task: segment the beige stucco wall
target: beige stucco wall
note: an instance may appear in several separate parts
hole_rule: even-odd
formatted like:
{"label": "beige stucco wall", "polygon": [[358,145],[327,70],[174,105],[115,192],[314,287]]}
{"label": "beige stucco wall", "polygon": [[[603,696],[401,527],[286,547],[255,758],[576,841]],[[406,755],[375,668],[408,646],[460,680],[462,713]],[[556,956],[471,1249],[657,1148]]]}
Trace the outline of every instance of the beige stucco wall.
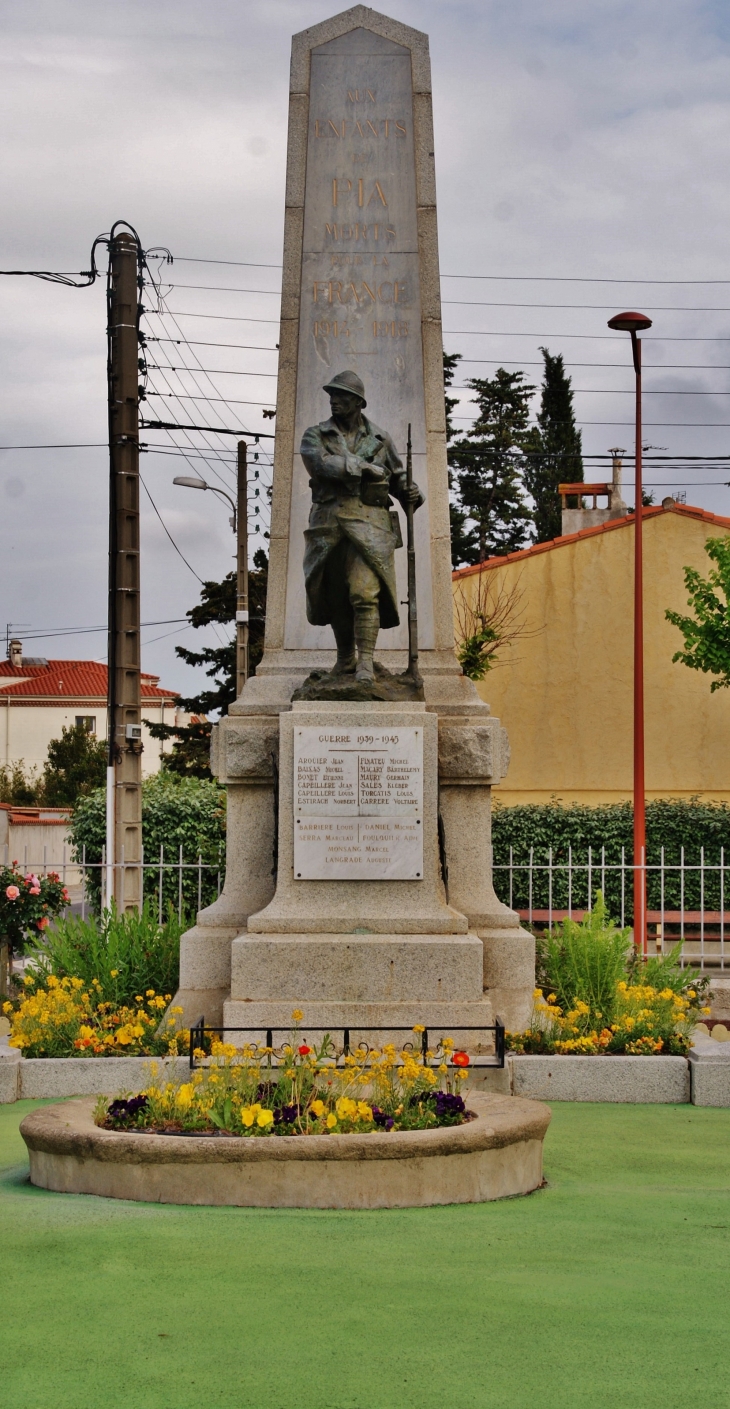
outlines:
{"label": "beige stucco wall", "polygon": [[[477,687],[509,731],[512,757],[507,777],[495,791],[495,800],[507,804],[548,801],[551,796],[593,804],[630,799],[632,786],[633,674],[633,527],[626,525],[525,556],[486,571],[509,590],[518,583],[525,628],[531,633],[500,652],[500,662]],[[708,538],[726,535],[728,528],[674,508],[647,517],[644,524],[646,785],[648,798],[672,796],[730,800],[730,691],[710,692],[711,677],[671,662],[682,641],[679,631],[664,619],[665,608],[688,611],[682,567],[694,566],[706,576],[711,565],[703,546]],[[456,578],[453,590],[473,594],[477,575]]]}
{"label": "beige stucco wall", "polygon": [[[50,741],[61,737],[62,727],[73,727],[77,715],[91,715],[96,717],[96,737],[105,740],[107,727],[106,705],[89,703],[84,704],[34,705],[7,703],[0,688],[0,763],[12,763],[23,760],[27,772],[34,768],[42,773]],[[143,777],[159,772],[161,750],[171,751],[172,741],[161,742],[152,738],[148,731],[143,729]],[[175,723],[175,708],[167,706],[163,712],[160,704],[153,703],[142,708],[142,718],[154,722]]]}

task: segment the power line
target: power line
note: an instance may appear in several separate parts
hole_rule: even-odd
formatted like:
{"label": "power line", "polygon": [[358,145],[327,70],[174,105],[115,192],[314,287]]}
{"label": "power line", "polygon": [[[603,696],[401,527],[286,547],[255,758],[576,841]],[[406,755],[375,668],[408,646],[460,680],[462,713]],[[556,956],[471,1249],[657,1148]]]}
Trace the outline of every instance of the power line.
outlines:
{"label": "power line", "polygon": [[162,526],[164,531],[176,552],[201,585],[203,585],[203,580],[191,566],[178,546],[167,528],[157,507],[141,475],[139,475],[140,481],[156,515]]}
{"label": "power line", "polygon": [[[711,284],[730,285],[730,280],[712,279],[673,280],[669,279],[618,279],[599,276],[525,276],[501,275],[442,274],[441,278],[482,279],[501,281],[591,283],[659,285],[706,285]],[[266,264],[251,262],[209,259],[175,256],[175,262],[189,262],[220,265],[231,267],[273,268],[282,269],[282,264]]]}
{"label": "power line", "polygon": [[155,429],[197,431],[213,431],[218,434],[232,435],[238,438],[252,437],[257,444],[260,439],[275,439],[274,433],[256,432],[223,428],[219,430],[209,427],[193,425],[182,425],[155,420],[151,421],[139,421],[142,429]]}
{"label": "power line", "polygon": [[[582,311],[606,311],[612,309],[613,305],[526,303],[511,301],[449,300],[442,300],[443,306],[464,306],[487,307],[568,309]],[[186,285],[167,281],[168,288],[221,292],[233,292],[251,295],[281,296],[281,289],[273,290],[250,289],[239,286],[218,286]],[[647,306],[647,311],[706,312],[730,312],[730,307],[720,306],[716,307],[672,306]],[[468,276],[488,278],[492,276]]]}
{"label": "power line", "polygon": [[212,342],[196,340],[179,339],[156,337],[152,335],[146,335],[146,342],[168,342],[178,345],[184,343],[188,346],[206,346],[220,348],[228,348],[244,350],[263,350],[277,352],[279,347],[268,347],[261,345],[246,345]]}
{"label": "power line", "polygon": [[[471,329],[467,330],[452,330],[442,329],[443,336],[484,336],[502,338],[523,337],[553,339],[563,338],[568,339],[621,341],[625,344],[625,339],[611,334],[594,334],[527,332],[484,330]],[[676,342],[730,342],[730,337],[714,336],[661,336],[661,343]]]}
{"label": "power line", "polygon": [[[88,634],[108,631],[108,624],[91,628],[57,628],[49,631],[35,630],[23,631],[23,641],[83,634]],[[140,624],[140,629],[145,629],[164,624],[179,624],[185,622],[188,618],[179,618],[177,619],[167,619]]]}
{"label": "power line", "polygon": [[[271,373],[244,371],[233,369],[200,369],[211,375],[218,375],[255,376],[259,377],[276,378],[279,373]],[[178,372],[188,372],[193,370],[186,367],[167,366],[158,364],[147,364],[151,370],[158,370]]]}
{"label": "power line", "polygon": [[171,316],[180,316],[221,321],[242,321],[271,324],[276,326],[280,326],[280,319],[265,319],[232,315],[215,315],[195,313],[187,311],[179,311],[167,310]]}
{"label": "power line", "polygon": [[4,445],[0,446],[0,450],[25,450],[46,449],[69,448],[108,448],[108,442],[93,443],[88,442],[86,443],[50,444],[39,444],[10,446]]}
{"label": "power line", "polygon": [[[237,399],[230,401],[223,397],[215,397],[195,396],[191,394],[172,392],[165,393],[151,390],[146,395],[181,400],[187,399],[212,403],[218,402],[229,406],[240,405],[271,407],[271,400],[264,402]],[[213,434],[218,433],[216,428],[208,428]],[[255,434],[249,431],[245,434]]]}
{"label": "power line", "polygon": [[[581,311],[610,311],[614,305],[566,304],[540,303],[525,303],[506,301],[447,300],[442,300],[443,306],[466,306],[485,307],[567,309]],[[672,306],[654,306],[646,305],[646,311],[703,312],[730,312],[730,307],[720,306],[716,307]]]}

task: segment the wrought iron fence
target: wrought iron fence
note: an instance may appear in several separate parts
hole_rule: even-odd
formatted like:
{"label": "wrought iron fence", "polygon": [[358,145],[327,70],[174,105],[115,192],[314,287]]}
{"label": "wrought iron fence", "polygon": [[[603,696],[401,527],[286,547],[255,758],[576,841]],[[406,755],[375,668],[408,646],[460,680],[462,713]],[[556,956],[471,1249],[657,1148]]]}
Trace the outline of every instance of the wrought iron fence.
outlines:
{"label": "wrought iron fence", "polygon": [[[550,929],[564,918],[581,919],[593,909],[598,890],[603,894],[611,918],[623,927],[633,924],[634,863],[621,847],[620,857],[607,857],[605,847],[598,854],[589,846],[587,854],[577,857],[569,845],[567,853],[531,848],[527,857],[516,858],[511,847],[508,861],[493,865],[496,895],[536,929]],[[678,860],[667,860],[663,847],[658,860],[645,861],[640,868],[646,875],[648,933],[660,954],[682,941],[681,963],[704,970],[730,969],[730,950],[726,944],[726,936],[730,938],[730,912],[724,909],[728,892],[728,864],[722,847],[714,860],[707,857],[703,846],[695,859],[688,861],[682,846]]]}
{"label": "wrought iron fence", "polygon": [[[236,1033],[251,1034],[266,1037],[263,1049],[269,1068],[276,1067],[286,1056],[284,1045],[277,1047],[272,1040],[275,1032],[289,1033],[289,1028],[237,1027],[214,1027],[205,1023],[203,1016],[191,1026],[189,1034],[189,1063],[191,1070],[197,1066],[205,1049],[206,1034],[215,1034],[227,1038]],[[411,1035],[402,1050],[416,1050],[412,1038],[414,1028],[383,1023],[379,1027],[358,1025],[354,1028],[338,1028],[333,1030],[343,1034],[342,1045],[338,1048],[329,1032],[330,1043],[327,1056],[336,1067],[357,1049],[370,1051],[369,1045],[359,1039],[359,1034],[377,1032],[381,1037],[385,1033],[406,1032]],[[448,1025],[448,1033],[494,1033],[492,1061],[483,1061],[479,1053],[479,1067],[503,1068],[505,1064],[505,1028],[498,1017],[493,1025],[480,1025],[468,1027]],[[429,1063],[429,1031],[424,1027],[420,1034],[419,1048],[425,1065]],[[436,1048],[439,1061],[456,1068],[460,1065],[441,1049],[441,1039],[437,1037]],[[350,1035],[354,1032],[359,1040],[353,1042]]]}
{"label": "wrought iron fence", "polygon": [[[193,859],[185,859],[182,844],[172,856],[161,844],[158,855],[153,858],[143,854],[141,862],[125,862],[123,848],[121,860],[113,867],[122,877],[127,870],[142,870],[144,897],[156,900],[159,920],[161,924],[170,904],[176,909],[179,920],[208,904],[220,895],[225,875],[223,854],[213,861],[204,859],[201,852]],[[10,846],[6,843],[4,849],[4,863],[7,867],[12,861],[22,867],[24,873],[32,872],[40,875],[57,874],[70,893],[70,901],[63,913],[78,911],[82,918],[99,910],[104,892],[107,869],[105,847],[99,860],[89,860],[84,846],[79,861],[68,854],[68,849],[64,844],[61,863],[48,857],[48,847],[44,847],[42,860],[29,858],[27,845],[23,850],[23,858],[10,855]]]}

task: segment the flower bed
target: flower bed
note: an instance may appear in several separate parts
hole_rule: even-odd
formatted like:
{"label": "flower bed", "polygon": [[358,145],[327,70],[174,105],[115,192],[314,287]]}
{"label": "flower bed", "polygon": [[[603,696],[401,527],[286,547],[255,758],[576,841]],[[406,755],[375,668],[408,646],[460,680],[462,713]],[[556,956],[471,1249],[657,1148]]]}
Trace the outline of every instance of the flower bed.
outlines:
{"label": "flower bed", "polygon": [[579,1000],[566,1012],[558,1005],[554,993],[545,998],[541,989],[536,989],[530,1028],[520,1033],[505,1033],[507,1050],[526,1055],[608,1055],[649,1056],[662,1055],[685,1056],[689,1050],[699,1011],[691,1006],[696,992],[690,989],[686,998],[669,988],[658,991],[649,985],[630,984],[623,980],[617,983],[611,1009],[612,1022],[602,1023],[602,1013],[593,1011],[585,1001]]}
{"label": "flower bed", "polygon": [[161,1056],[182,1054],[188,1050],[189,1034],[175,1025],[182,1008],[173,1008],[160,1031],[162,1016],[172,995],[157,994],[152,988],[136,996],[136,1006],[116,1005],[104,1000],[102,986],[96,978],[87,985],[79,978],[48,976],[43,984],[28,974],[24,980],[25,992],[17,1003],[7,1002],[2,1006],[11,1023],[10,1047],[20,1050],[23,1056],[31,1058],[66,1057]]}
{"label": "flower bed", "polygon": [[542,985],[535,990],[531,1023],[525,1032],[506,1032],[506,1047],[516,1054],[535,1056],[686,1056],[698,1018],[710,1010],[700,1006],[709,979],[690,973],[680,965],[681,944],[667,956],[641,956],[632,944],[630,931],[617,928],[608,916],[602,895],[598,891],[594,908],[580,924],[567,919],[537,943],[537,972]]}
{"label": "flower bed", "polygon": [[445,1037],[433,1051],[422,1052],[385,1045],[382,1050],[361,1048],[338,1062],[329,1036],[316,1047],[303,1040],[298,1025],[302,1015],[296,1010],[291,1040],[278,1049],[248,1043],[240,1052],[230,1044],[213,1043],[211,1065],[193,1070],[190,1080],[181,1083],[152,1081],[138,1096],[99,1101],[94,1121],[105,1129],[155,1134],[224,1135],[244,1138],[321,1135],[419,1130],[462,1124],[469,1119],[462,1093],[468,1073],[469,1055],[455,1050],[453,1040]]}

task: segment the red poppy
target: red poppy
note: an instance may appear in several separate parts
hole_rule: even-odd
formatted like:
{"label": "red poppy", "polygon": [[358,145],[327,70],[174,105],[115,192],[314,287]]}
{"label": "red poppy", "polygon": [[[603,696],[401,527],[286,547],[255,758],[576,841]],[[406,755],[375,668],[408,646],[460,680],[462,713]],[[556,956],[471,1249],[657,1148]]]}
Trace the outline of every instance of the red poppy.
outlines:
{"label": "red poppy", "polygon": [[453,1056],[452,1060],[454,1065],[458,1067],[467,1067],[470,1063],[470,1057],[465,1051],[456,1051]]}
{"label": "red poppy", "polygon": [[298,1049],[299,1056],[305,1056],[309,1054],[312,1050],[309,1046],[305,1045],[301,1045]]}

